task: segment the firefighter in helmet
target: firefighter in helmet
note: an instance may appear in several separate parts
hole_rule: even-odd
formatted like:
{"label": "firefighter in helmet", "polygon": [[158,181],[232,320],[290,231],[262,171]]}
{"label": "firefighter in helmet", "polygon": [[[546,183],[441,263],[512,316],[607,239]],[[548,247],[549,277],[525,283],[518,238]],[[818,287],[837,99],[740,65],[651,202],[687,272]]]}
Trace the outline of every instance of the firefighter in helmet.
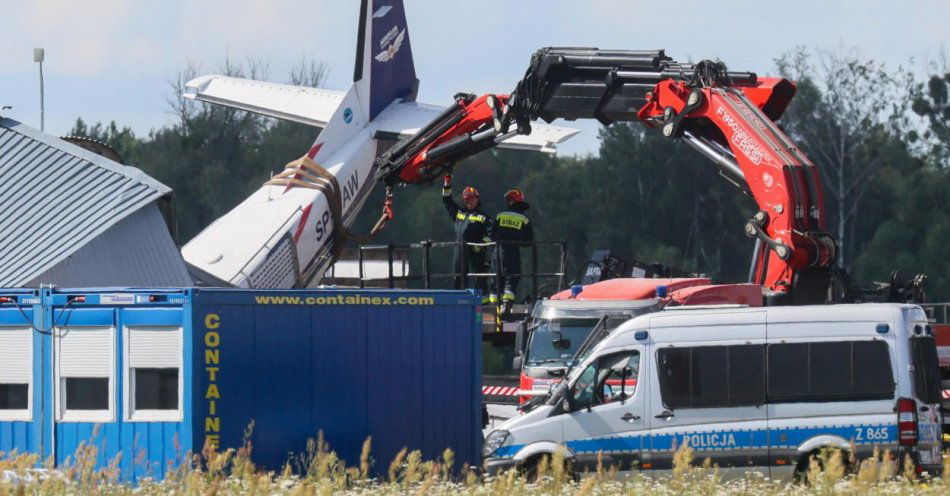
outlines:
{"label": "firefighter in helmet", "polygon": [[[492,217],[481,209],[478,191],[472,186],[466,187],[462,193],[462,207],[453,200],[451,186],[452,176],[448,174],[444,178],[442,196],[443,204],[454,222],[456,241],[469,243],[455,249],[453,260],[453,266],[456,273],[461,274],[465,262],[465,273],[485,273],[489,270],[486,264],[487,256],[487,246],[470,245],[472,243],[487,243],[491,242]],[[487,302],[487,280],[483,277],[475,277],[475,287],[481,291],[485,301]],[[465,283],[459,275],[456,279],[456,287],[462,288]]]}
{"label": "firefighter in helmet", "polygon": [[500,262],[500,267],[495,266],[495,272],[499,274],[500,286],[504,287],[503,302],[514,302],[520,278],[521,271],[521,259],[520,250],[524,243],[533,241],[533,231],[531,221],[525,213],[530,207],[521,191],[517,189],[511,189],[503,195],[507,203],[507,208],[496,216],[492,236],[497,248],[500,252],[493,257],[493,261]]}

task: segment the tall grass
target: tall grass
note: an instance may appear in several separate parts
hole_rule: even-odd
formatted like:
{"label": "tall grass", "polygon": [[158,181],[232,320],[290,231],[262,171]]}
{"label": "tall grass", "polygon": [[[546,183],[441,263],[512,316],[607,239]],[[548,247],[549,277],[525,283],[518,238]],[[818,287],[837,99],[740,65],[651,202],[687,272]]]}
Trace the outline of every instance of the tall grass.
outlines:
{"label": "tall grass", "polygon": [[[426,495],[462,494],[504,496],[537,495],[563,495],[652,494],[676,496],[691,495],[789,495],[950,494],[950,478],[932,479],[915,475],[912,465],[897,459],[886,452],[875,452],[874,456],[857,464],[843,457],[841,451],[831,450],[815,455],[800,483],[784,483],[753,475],[725,481],[716,467],[707,460],[694,460],[694,453],[688,445],[680,446],[674,458],[674,468],[670,475],[654,477],[638,475],[619,477],[615,469],[606,467],[599,462],[595,471],[583,474],[571,473],[562,453],[540,460],[533,482],[514,470],[492,477],[481,477],[466,468],[454,470],[454,454],[447,449],[438,460],[425,460],[419,451],[400,451],[381,478],[373,475],[370,438],[365,441],[358,466],[348,467],[319,437],[309,443],[307,453],[289,462],[279,472],[262,470],[253,463],[251,445],[219,452],[207,447],[200,455],[187,455],[184,464],[168,468],[163,480],[145,479],[134,485],[120,482],[119,456],[103,468],[96,469],[97,447],[92,443],[82,444],[66,463],[54,470],[51,460],[45,460],[37,470],[39,458],[34,454],[0,453],[0,496],[35,494],[66,495],[333,495],[341,494]],[[950,455],[944,458],[944,473],[950,474]]]}

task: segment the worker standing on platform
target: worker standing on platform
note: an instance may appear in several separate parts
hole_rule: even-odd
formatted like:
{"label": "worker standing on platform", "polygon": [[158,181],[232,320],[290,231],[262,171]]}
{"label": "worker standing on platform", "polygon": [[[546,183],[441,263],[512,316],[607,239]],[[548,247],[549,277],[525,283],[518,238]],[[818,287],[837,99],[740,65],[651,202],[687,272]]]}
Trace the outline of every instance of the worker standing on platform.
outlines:
{"label": "worker standing on platform", "polygon": [[504,197],[507,203],[507,209],[499,213],[496,217],[492,233],[492,237],[496,244],[496,249],[501,251],[492,258],[495,263],[500,262],[501,266],[495,268],[495,272],[499,274],[501,286],[504,288],[503,301],[509,303],[514,301],[521,274],[521,260],[520,249],[525,243],[533,241],[533,231],[531,221],[525,213],[530,207],[521,191],[517,189],[512,189],[505,193]]}
{"label": "worker standing on platform", "polygon": [[[462,193],[462,203],[461,207],[453,200],[451,186],[452,176],[448,173],[444,178],[442,196],[443,204],[454,222],[456,241],[467,244],[456,247],[454,252],[453,263],[454,270],[460,275],[456,278],[456,287],[460,289],[467,283],[462,280],[463,264],[465,273],[485,273],[489,270],[486,264],[488,246],[471,245],[491,242],[492,217],[481,209],[478,191],[472,186],[466,187]],[[485,277],[475,277],[475,287],[481,291],[483,296],[483,303],[489,302],[487,288],[488,284]]]}

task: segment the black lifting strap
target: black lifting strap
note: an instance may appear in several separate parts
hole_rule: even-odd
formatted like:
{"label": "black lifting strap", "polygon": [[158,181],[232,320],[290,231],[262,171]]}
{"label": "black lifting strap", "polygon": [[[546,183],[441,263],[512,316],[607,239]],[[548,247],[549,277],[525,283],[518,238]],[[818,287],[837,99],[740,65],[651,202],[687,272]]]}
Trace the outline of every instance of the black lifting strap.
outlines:
{"label": "black lifting strap", "polygon": [[287,164],[284,171],[275,176],[265,183],[266,185],[297,186],[318,190],[327,196],[334,228],[333,235],[333,261],[338,260],[347,239],[352,239],[358,243],[368,242],[380,232],[392,215],[391,205],[392,195],[391,189],[387,188],[387,198],[383,214],[368,235],[362,235],[351,232],[343,223],[342,216],[342,202],[341,191],[337,178],[331,173],[308,157],[304,156]]}

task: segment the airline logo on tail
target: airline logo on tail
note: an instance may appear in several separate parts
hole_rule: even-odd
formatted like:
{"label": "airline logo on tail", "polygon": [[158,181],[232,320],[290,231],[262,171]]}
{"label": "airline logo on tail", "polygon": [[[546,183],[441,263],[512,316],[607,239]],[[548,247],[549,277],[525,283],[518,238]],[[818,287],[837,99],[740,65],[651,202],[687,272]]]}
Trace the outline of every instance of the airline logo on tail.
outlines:
{"label": "airline logo on tail", "polygon": [[[380,41],[381,52],[375,56],[375,59],[380,62],[386,62],[392,59],[399,50],[402,45],[405,38],[406,30],[404,27],[400,33],[397,27],[393,27],[391,31]],[[388,42],[388,47],[385,46]]]}

